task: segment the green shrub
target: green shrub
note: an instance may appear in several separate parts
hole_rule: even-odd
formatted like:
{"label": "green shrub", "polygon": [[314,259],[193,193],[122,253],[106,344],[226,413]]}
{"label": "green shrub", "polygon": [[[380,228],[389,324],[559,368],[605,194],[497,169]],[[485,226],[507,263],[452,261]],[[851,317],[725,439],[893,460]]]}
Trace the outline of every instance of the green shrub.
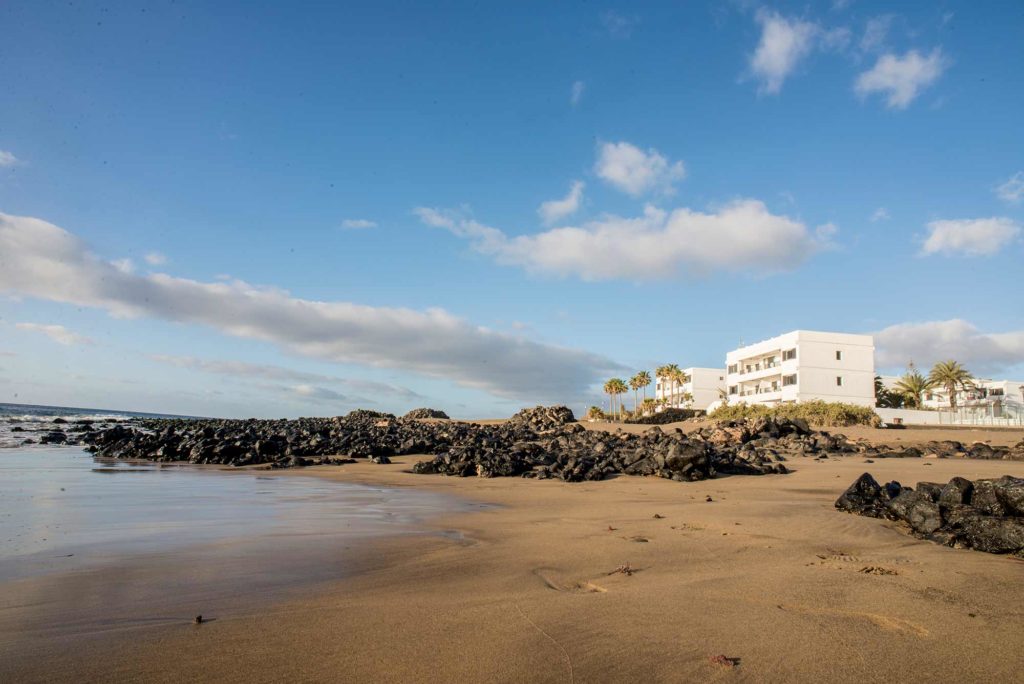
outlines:
{"label": "green shrub", "polygon": [[872,408],[837,402],[826,402],[819,399],[802,403],[782,404],[772,407],[759,404],[737,404],[721,406],[709,416],[717,421],[725,421],[766,416],[791,419],[803,419],[814,425],[830,427],[840,427],[858,425],[876,425],[881,421]]}

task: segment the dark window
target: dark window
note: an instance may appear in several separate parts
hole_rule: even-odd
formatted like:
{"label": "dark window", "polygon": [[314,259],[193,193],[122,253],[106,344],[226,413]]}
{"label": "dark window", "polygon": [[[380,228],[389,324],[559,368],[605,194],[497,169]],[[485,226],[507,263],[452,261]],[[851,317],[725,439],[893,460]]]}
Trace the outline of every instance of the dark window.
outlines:
{"label": "dark window", "polygon": [[737,371],[737,364],[733,364],[728,366],[728,373],[731,374],[735,374]]}
{"label": "dark window", "polygon": [[797,375],[794,374],[792,375],[783,376],[782,381],[783,386],[789,386],[797,384]]}
{"label": "dark window", "polygon": [[730,386],[729,389],[729,395],[733,395],[737,394],[737,386]]}
{"label": "dark window", "polygon": [[837,361],[841,361],[843,359],[843,355],[842,351],[838,350],[835,352],[835,356]]}
{"label": "dark window", "polygon": [[836,379],[836,385],[839,386],[843,386],[843,377],[841,376],[837,376]]}
{"label": "dark window", "polygon": [[792,349],[783,351],[783,360],[791,360],[796,358],[796,348]]}

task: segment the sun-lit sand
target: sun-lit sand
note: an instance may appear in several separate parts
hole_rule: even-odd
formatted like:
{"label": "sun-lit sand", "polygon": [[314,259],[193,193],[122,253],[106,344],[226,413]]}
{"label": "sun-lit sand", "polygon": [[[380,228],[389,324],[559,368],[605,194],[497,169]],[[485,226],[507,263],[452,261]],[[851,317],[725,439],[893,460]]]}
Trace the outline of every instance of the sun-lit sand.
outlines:
{"label": "sun-lit sand", "polygon": [[[414,458],[399,458],[391,465],[359,464],[302,470],[340,481],[423,488],[497,506],[431,520],[430,527],[444,534],[386,539],[362,550],[344,578],[300,586],[283,600],[230,596],[175,607],[172,595],[158,609],[138,604],[136,621],[105,622],[101,600],[90,619],[45,627],[31,617],[46,609],[59,616],[60,602],[83,586],[73,574],[59,579],[40,602],[3,606],[0,615],[0,681],[504,681],[815,681],[865,682],[1018,681],[1024,665],[1024,561],[943,547],[908,536],[887,522],[839,513],[833,500],[862,472],[912,485],[919,481],[1024,475],[1024,462],[886,458],[867,465],[859,456],[820,461],[798,458],[787,463],[796,471],[786,476],[730,477],[695,483],[628,477],[582,484],[514,479],[460,479],[406,473]],[[940,438],[1015,444],[1023,433],[979,432],[969,437],[908,430],[883,434],[903,442]],[[126,568],[160,583],[167,569],[128,562]],[[190,624],[195,612],[215,619],[205,625]],[[720,655],[732,660],[733,667],[713,660]]]}

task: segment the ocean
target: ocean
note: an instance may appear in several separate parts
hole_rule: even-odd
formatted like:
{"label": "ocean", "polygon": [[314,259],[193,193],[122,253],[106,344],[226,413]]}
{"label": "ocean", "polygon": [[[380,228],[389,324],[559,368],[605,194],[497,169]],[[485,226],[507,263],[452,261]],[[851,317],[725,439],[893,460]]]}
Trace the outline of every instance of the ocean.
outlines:
{"label": "ocean", "polygon": [[185,417],[150,413],[101,409],[55,406],[0,403],[0,448],[31,448],[39,445],[41,435],[58,430],[79,429],[85,424],[90,423],[96,425],[117,423],[136,418],[152,418]]}
{"label": "ocean", "polygon": [[424,527],[424,521],[436,515],[478,506],[454,498],[411,488],[390,488],[347,483],[316,476],[257,470],[125,461],[95,457],[80,446],[41,445],[38,437],[57,428],[72,434],[85,420],[97,427],[151,414],[78,408],[1,404],[0,411],[4,448],[0,449],[0,606],[16,600],[25,582],[59,582],[61,577],[96,577],[96,581],[74,598],[85,612],[91,593],[114,592],[104,599],[131,612],[145,612],[146,601],[167,601],[165,584],[136,583],[125,569],[146,566],[166,567],[176,596],[185,604],[194,599],[269,592],[345,575],[349,561],[371,539],[400,534],[439,534]]}

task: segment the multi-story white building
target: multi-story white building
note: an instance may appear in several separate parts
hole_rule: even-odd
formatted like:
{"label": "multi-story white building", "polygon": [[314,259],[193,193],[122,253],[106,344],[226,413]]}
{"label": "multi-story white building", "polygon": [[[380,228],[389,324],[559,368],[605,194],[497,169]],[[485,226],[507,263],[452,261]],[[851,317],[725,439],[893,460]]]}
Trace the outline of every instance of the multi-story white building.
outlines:
{"label": "multi-story white building", "polygon": [[691,408],[705,410],[714,402],[720,399],[720,391],[725,389],[725,373],[723,368],[701,368],[691,367],[683,370],[689,380],[685,383],[676,383],[660,378],[656,379],[655,399],[667,402],[663,405],[677,408]]}
{"label": "multi-story white building", "polygon": [[742,402],[771,405],[816,400],[847,403],[871,407],[875,406],[874,389],[874,348],[872,336],[798,330],[729,352],[726,357],[726,381],[729,404]]}

